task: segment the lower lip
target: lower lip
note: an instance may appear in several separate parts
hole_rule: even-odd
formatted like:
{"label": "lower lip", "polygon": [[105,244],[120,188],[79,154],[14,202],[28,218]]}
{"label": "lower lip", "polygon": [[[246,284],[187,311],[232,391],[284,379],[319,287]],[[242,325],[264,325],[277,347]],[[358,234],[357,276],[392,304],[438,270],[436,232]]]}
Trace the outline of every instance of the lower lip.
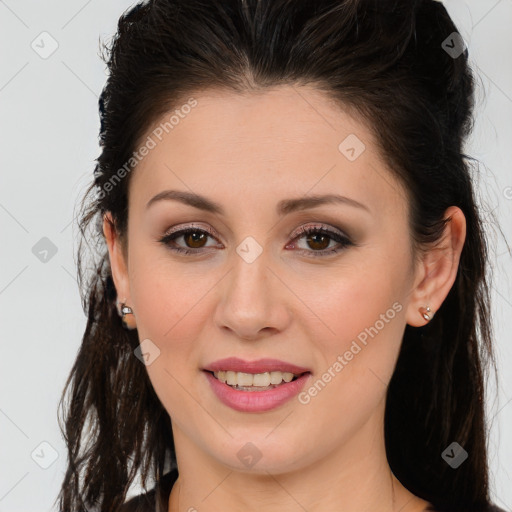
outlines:
{"label": "lower lip", "polygon": [[243,391],[235,389],[217,379],[211,372],[205,371],[204,372],[214,392],[221,401],[226,405],[238,411],[247,412],[261,412],[270,410],[278,407],[300,393],[311,374],[309,372],[301,375],[295,380],[288,383],[284,383],[272,389],[264,391]]}

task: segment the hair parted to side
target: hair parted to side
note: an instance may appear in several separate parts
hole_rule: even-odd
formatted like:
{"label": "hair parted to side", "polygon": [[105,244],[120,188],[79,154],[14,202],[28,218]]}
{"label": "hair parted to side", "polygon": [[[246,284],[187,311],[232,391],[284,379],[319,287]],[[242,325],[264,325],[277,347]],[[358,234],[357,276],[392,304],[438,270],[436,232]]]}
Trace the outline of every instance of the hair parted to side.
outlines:
{"label": "hair parted to side", "polygon": [[[434,504],[441,511],[482,511],[489,502],[486,445],[488,427],[484,415],[485,370],[495,364],[492,347],[488,251],[475,199],[469,158],[463,152],[463,144],[471,129],[474,83],[466,51],[454,59],[442,47],[442,42],[457,29],[441,3],[433,0],[157,0],[137,4],[121,16],[106,59],[110,75],[100,97],[100,153],[92,182],[84,197],[79,225],[82,238],[78,249],[79,282],[87,323],[81,345],[64,390],[60,406],[66,397],[64,434],[68,449],[69,464],[59,497],[61,511],[83,511],[92,506],[103,512],[117,512],[137,474],[145,487],[149,478],[159,480],[168,464],[176,464],[170,418],[151,385],[145,366],[133,355],[139,343],[137,331],[125,331],[116,310],[116,298],[102,226],[103,215],[109,211],[126,248],[127,196],[132,170],[110,188],[107,183],[129,161],[154,122],[200,92],[217,87],[243,94],[281,85],[313,85],[359,115],[375,134],[385,160],[407,189],[410,206],[411,242],[417,255],[440,239],[445,223],[443,215],[448,206],[459,206],[466,217],[467,235],[455,284],[430,323],[418,329],[407,325],[396,369],[388,388],[385,421],[386,451],[393,474],[412,492]],[[440,455],[454,440],[465,448],[470,456],[455,472]]]}

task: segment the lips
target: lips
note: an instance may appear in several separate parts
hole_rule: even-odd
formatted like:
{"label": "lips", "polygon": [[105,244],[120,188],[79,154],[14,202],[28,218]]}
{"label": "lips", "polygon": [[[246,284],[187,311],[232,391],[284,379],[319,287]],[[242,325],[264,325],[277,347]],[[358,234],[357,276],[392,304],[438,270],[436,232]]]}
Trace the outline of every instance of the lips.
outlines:
{"label": "lips", "polygon": [[275,371],[288,372],[292,373],[295,375],[300,375],[311,371],[310,369],[292,364],[281,360],[267,358],[251,361],[247,361],[234,357],[230,357],[228,358],[221,359],[207,365],[202,369],[210,372],[219,371],[230,371],[256,374]]}
{"label": "lips", "polygon": [[220,402],[232,409],[236,411],[247,413],[260,413],[278,408],[289,402],[301,392],[306,385],[311,376],[310,372],[306,372],[296,379],[290,382],[285,382],[270,389],[263,390],[249,389],[242,388],[238,389],[232,387],[214,377],[210,371],[204,369],[203,373],[210,386],[210,389]]}

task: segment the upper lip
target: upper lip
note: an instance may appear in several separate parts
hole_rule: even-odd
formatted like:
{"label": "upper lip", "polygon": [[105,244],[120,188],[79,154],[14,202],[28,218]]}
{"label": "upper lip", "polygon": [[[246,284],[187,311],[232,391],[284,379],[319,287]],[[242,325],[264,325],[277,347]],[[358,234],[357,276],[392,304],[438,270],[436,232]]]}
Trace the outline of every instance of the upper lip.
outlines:
{"label": "upper lip", "polygon": [[254,374],[274,371],[289,372],[295,374],[300,374],[311,371],[309,369],[302,367],[283,361],[269,358],[265,358],[252,361],[247,361],[234,357],[230,357],[215,361],[207,365],[203,370],[212,371],[229,371],[249,373],[254,373]]}

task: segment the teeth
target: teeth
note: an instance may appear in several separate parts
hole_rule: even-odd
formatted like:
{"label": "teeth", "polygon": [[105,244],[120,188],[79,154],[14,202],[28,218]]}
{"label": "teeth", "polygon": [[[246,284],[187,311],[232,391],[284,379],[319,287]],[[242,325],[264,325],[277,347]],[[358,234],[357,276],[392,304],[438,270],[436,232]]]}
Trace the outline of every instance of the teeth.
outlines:
{"label": "teeth", "polygon": [[295,375],[290,372],[275,371],[255,374],[241,372],[227,371],[214,371],[214,376],[221,381],[226,383],[231,386],[250,387],[250,386],[263,387],[267,387],[271,385],[278,385],[283,382],[291,382]]}

